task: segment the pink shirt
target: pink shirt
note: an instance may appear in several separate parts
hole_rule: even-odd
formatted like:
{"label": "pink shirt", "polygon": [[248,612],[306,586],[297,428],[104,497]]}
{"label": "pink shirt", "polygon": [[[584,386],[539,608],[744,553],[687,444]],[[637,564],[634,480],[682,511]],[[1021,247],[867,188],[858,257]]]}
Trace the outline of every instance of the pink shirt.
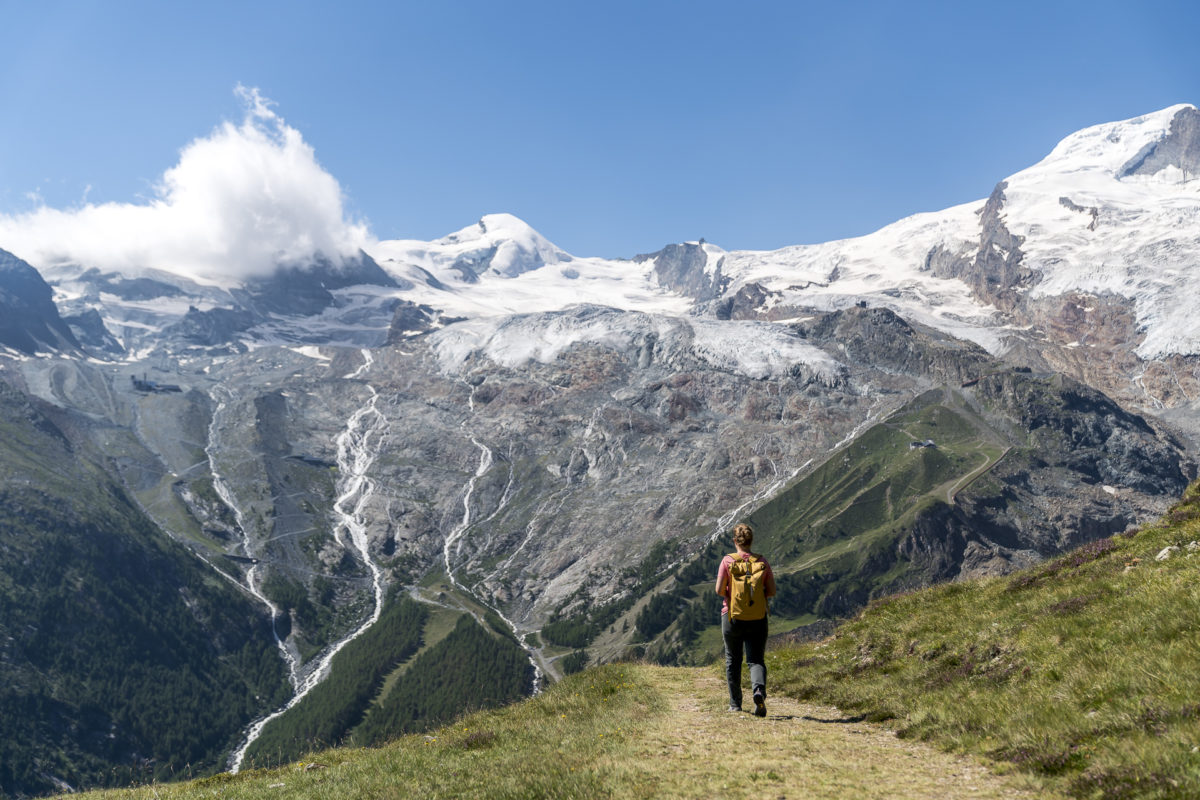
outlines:
{"label": "pink shirt", "polygon": [[[733,555],[728,553],[722,560],[718,571],[717,586],[724,585],[725,589],[723,596],[722,614],[727,614],[729,610],[730,589],[731,585],[730,567],[732,563]],[[776,588],[771,567],[762,557],[755,555],[765,566],[765,572],[763,577],[766,596],[771,597],[775,595]],[[750,554],[739,554],[743,560],[748,560]]]}

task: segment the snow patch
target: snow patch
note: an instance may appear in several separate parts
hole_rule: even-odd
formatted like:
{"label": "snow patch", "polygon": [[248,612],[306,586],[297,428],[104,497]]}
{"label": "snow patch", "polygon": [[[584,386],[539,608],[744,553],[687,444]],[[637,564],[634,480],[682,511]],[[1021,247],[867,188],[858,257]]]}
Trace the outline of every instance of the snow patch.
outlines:
{"label": "snow patch", "polygon": [[290,350],[303,356],[316,360],[327,362],[333,361],[331,357],[321,353],[319,346],[308,345],[297,347],[291,347]]}

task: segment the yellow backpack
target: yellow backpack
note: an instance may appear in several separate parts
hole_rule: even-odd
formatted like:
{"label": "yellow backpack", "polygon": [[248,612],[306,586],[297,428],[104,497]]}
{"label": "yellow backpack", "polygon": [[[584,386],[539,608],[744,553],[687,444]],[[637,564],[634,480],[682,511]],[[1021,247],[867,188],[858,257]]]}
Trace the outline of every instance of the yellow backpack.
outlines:
{"label": "yellow backpack", "polygon": [[739,552],[730,555],[732,562],[730,566],[730,576],[731,582],[729,612],[730,619],[749,621],[762,619],[767,616],[767,600],[765,589],[766,562],[751,553],[745,560]]}

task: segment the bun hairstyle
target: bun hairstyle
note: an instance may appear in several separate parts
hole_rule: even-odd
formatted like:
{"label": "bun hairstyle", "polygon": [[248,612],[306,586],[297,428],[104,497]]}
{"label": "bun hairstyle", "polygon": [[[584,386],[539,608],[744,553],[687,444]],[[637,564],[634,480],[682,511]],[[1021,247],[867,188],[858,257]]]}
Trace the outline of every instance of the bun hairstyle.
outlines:
{"label": "bun hairstyle", "polygon": [[754,534],[752,527],[748,524],[743,522],[736,525],[734,529],[733,542],[738,546],[744,549],[749,549],[752,543]]}

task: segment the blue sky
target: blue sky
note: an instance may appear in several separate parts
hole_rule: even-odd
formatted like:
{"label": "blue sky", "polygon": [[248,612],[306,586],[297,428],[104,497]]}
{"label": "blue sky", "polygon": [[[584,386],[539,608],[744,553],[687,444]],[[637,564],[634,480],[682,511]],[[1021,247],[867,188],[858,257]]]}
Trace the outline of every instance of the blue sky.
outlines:
{"label": "blue sky", "polygon": [[726,248],[766,249],[864,234],[902,217],[987,196],[996,181],[1040,159],[1065,135],[1088,125],[1131,117],[1181,102],[1200,103],[1200,4],[1185,2],[820,2],[339,2],[0,2],[0,214],[15,220],[39,207],[71,211],[102,203],[151,204],[186,147],[247,113],[236,86],[255,88],[341,187],[345,216],[379,238],[437,238],[496,211],[516,214],[575,255],[628,256],[701,236]]}

